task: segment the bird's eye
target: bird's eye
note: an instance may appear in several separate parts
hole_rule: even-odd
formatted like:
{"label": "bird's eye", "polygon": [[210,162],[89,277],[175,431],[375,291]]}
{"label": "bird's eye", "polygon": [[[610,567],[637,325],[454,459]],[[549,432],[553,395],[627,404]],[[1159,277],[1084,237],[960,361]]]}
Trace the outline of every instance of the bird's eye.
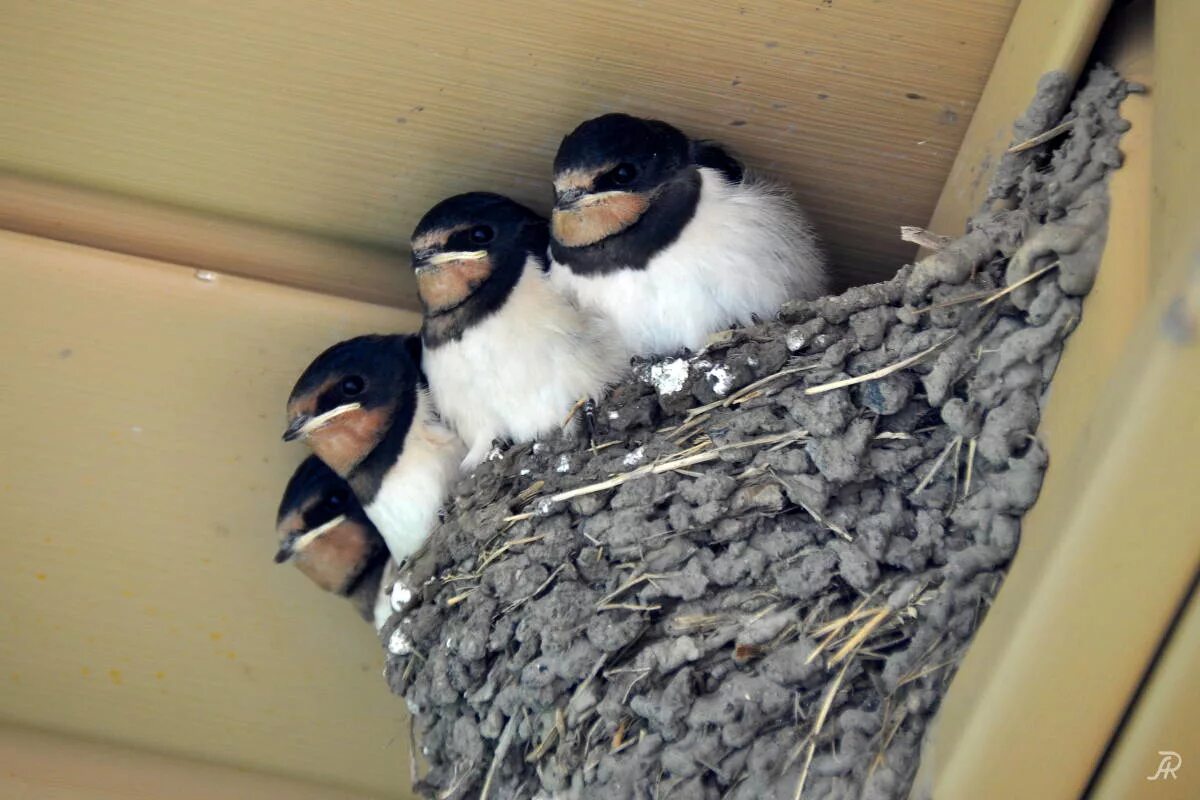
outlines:
{"label": "bird's eye", "polygon": [[339,511],[346,505],[347,497],[344,490],[334,491],[327,499],[326,502],[327,507],[335,511]]}
{"label": "bird's eye", "polygon": [[365,382],[360,376],[352,375],[343,379],[340,385],[340,389],[343,395],[347,397],[353,397],[358,395],[365,389]]}
{"label": "bird's eye", "polygon": [[494,237],[494,231],[490,226],[484,225],[479,225],[470,229],[469,233],[469,237],[472,243],[478,245],[484,245],[490,243]]}
{"label": "bird's eye", "polygon": [[627,163],[621,163],[609,173],[614,183],[621,185],[626,185],[630,183],[637,177],[638,171],[634,165]]}

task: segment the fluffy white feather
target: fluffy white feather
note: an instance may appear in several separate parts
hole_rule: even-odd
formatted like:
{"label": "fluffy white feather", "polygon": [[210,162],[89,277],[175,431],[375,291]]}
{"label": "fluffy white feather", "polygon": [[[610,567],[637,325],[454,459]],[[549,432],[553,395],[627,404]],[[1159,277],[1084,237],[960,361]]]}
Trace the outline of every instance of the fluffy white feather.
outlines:
{"label": "fluffy white feather", "polygon": [[701,168],[702,187],[696,213],[676,240],[654,256],[645,269],[626,269],[593,276],[576,275],[563,265],[552,262],[551,281],[585,306],[593,308],[609,318],[630,355],[668,354],[685,347],[697,350],[705,344],[709,335],[737,323],[748,324],[753,316],[771,318],[788,298],[815,298],[828,291],[827,267],[810,225],[785,188],[751,176],[738,185],[729,183],[715,170]]}
{"label": "fluffy white feather", "polygon": [[529,441],[561,424],[568,411],[581,398],[596,395],[609,383],[617,379],[626,363],[621,347],[609,327],[594,313],[584,312],[553,288],[534,260],[530,259],[502,308],[466,330],[460,338],[424,352],[423,365],[436,403],[443,417],[467,443],[469,451],[462,465],[465,470],[477,465],[487,455],[494,438],[508,438],[516,442]]}
{"label": "fluffy white feather", "polygon": [[418,393],[417,407],[399,459],[386,474],[376,495],[363,509],[382,535],[394,560],[400,564],[422,546],[437,519],[437,513],[454,480],[465,449],[461,440],[437,420],[430,397],[423,391]]}

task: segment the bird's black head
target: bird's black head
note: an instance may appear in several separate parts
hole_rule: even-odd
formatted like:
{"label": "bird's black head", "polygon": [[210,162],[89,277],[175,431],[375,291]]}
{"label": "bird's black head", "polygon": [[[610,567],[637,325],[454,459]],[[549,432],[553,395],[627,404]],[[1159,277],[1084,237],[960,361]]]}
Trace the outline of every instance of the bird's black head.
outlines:
{"label": "bird's black head", "polygon": [[327,466],[343,478],[347,478],[387,439],[403,438],[414,417],[418,391],[424,383],[420,370],[420,345],[418,337],[409,335],[371,335],[340,342],[320,354],[302,374],[293,389],[287,405],[288,425],[283,438],[288,441],[302,437]]}
{"label": "bird's black head", "polygon": [[532,258],[540,269],[545,269],[549,234],[546,220],[531,210],[503,196],[481,192],[472,192],[451,197],[437,204],[419,222],[412,235],[412,263],[425,316],[423,335],[427,346],[432,347],[459,337],[466,328],[500,308],[521,276],[528,260]]}
{"label": "bird's black head", "polygon": [[366,516],[348,484],[315,456],[309,456],[297,469],[287,484],[278,512],[276,527],[280,545],[275,556],[276,564],[294,560],[298,568],[323,589],[344,594],[349,591],[365,571],[386,556],[386,545]]}
{"label": "bird's black head", "polygon": [[700,190],[699,167],[715,167],[730,180],[741,180],[741,168],[733,158],[712,143],[695,142],[669,123],[610,113],[583,123],[563,139],[554,162],[555,206],[551,222],[552,252],[557,260],[580,272],[608,271],[604,266],[642,268],[652,255],[675,240],[694,213]]}

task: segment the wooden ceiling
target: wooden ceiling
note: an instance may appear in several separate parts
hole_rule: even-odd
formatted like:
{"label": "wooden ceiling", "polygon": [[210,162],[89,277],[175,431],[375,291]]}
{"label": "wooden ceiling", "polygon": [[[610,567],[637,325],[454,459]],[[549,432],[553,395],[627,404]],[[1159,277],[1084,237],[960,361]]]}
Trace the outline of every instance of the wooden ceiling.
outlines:
{"label": "wooden ceiling", "polygon": [[[251,3],[136,0],[108,3],[0,0],[6,27],[0,55],[0,168],[12,174],[105,193],[275,232],[302,233],[361,249],[370,277],[328,262],[307,279],[289,277],[283,264],[229,270],[396,305],[410,303],[406,271],[390,263],[403,257],[407,233],[426,208],[448,194],[471,189],[501,191],[544,210],[550,161],[561,135],[586,117],[613,110],[660,116],[692,133],[726,141],[754,166],[789,181],[812,214],[847,283],[888,275],[913,252],[898,239],[898,226],[927,222],[1016,6],[1016,0],[824,0],[713,2],[606,0],[551,4],[534,0],[434,2],[308,2],[260,0]],[[19,198],[9,198],[1,225],[22,230]],[[136,244],[138,220],[128,221],[129,252],[170,256]],[[68,214],[54,219],[62,238],[79,240]],[[196,226],[194,249],[221,230]]]}

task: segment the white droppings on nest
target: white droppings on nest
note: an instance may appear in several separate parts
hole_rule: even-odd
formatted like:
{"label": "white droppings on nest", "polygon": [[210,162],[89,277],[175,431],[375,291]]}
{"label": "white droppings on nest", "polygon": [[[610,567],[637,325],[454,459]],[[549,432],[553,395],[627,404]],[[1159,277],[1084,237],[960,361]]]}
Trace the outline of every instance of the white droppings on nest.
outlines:
{"label": "white droppings on nest", "polygon": [[607,414],[608,420],[618,420],[620,416],[618,411],[614,410],[610,410]]}
{"label": "white droppings on nest", "polygon": [[[421,709],[420,705],[416,702],[408,698],[405,698],[407,707],[410,714],[413,715],[419,714]],[[428,755],[427,751],[425,755]]]}
{"label": "white droppings on nest", "polygon": [[398,581],[392,586],[390,602],[394,611],[401,611],[408,605],[412,598],[412,591],[405,585],[402,582]]}
{"label": "white droppings on nest", "polygon": [[453,650],[454,646],[454,640],[451,638],[447,638],[445,646],[447,650]]}
{"label": "white droppings on nest", "polygon": [[560,457],[555,470],[559,473],[567,473],[571,471],[571,463],[569,458],[566,454],[560,455]]}
{"label": "white droppings on nest", "polygon": [[807,338],[798,326],[794,326],[787,331],[785,342],[787,349],[791,352],[797,352],[804,348],[807,343]]}
{"label": "white droppings on nest", "polygon": [[645,459],[645,447],[643,445],[628,453],[623,460],[623,464],[628,467],[638,466]]}
{"label": "white droppings on nest", "polygon": [[723,364],[719,364],[706,371],[706,377],[710,380],[710,385],[714,393],[719,397],[725,397],[732,387],[734,378],[727,368]]}
{"label": "white droppings on nest", "polygon": [[495,446],[487,453],[486,458],[487,462],[491,462],[504,459],[503,453],[500,447]]}
{"label": "white droppings on nest", "polygon": [[532,447],[532,451],[534,454],[538,454],[542,452],[545,448],[545,444],[541,442],[535,442]]}
{"label": "white droppings on nest", "polygon": [[553,509],[555,504],[552,497],[544,497],[537,500],[536,509],[537,514],[544,516],[549,514]]}
{"label": "white droppings on nest", "polygon": [[669,395],[678,393],[684,388],[689,374],[689,365],[684,359],[676,358],[653,364],[650,369],[650,379],[657,392],[661,395]]}
{"label": "white droppings on nest", "polygon": [[531,470],[528,468],[523,468],[518,472],[522,476],[526,476],[530,474]]}
{"label": "white droppings on nest", "polygon": [[394,655],[406,655],[412,652],[412,642],[402,629],[398,628],[394,630],[389,638],[388,647],[389,652]]}

